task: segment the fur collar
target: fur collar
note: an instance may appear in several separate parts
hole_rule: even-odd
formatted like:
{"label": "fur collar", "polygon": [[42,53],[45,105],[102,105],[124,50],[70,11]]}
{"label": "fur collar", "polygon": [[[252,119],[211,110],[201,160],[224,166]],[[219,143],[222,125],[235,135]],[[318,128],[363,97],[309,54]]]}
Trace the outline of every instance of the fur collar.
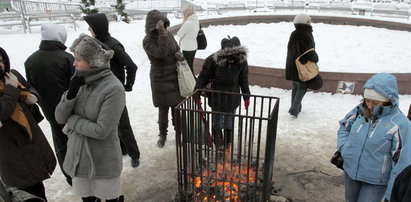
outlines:
{"label": "fur collar", "polygon": [[226,63],[229,62],[233,63],[234,62],[241,64],[247,61],[247,57],[248,49],[243,46],[236,46],[238,47],[227,48],[221,49],[215,53],[213,55],[213,59],[218,65],[219,66],[225,66]]}

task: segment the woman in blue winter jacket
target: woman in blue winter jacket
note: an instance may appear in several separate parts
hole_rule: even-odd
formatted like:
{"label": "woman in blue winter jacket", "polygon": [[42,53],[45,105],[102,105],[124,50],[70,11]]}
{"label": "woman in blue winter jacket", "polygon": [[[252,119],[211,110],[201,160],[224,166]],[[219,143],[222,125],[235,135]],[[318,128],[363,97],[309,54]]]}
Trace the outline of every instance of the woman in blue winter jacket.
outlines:
{"label": "woman in blue winter jacket", "polygon": [[411,123],[403,113],[398,109],[399,101],[397,83],[396,79],[393,75],[385,73],[379,73],[368,79],[364,86],[364,100],[350,112],[340,122],[340,127],[338,133],[337,147],[341,154],[344,161],[343,167],[345,172],[345,197],[347,202],[380,202],[383,198],[390,199],[393,182],[398,174],[411,163]]}

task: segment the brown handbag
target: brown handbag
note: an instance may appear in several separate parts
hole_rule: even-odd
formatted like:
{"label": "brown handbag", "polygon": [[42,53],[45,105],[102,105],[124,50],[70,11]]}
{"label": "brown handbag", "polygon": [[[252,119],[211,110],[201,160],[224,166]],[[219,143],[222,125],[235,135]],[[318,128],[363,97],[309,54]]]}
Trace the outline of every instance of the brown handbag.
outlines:
{"label": "brown handbag", "polygon": [[298,72],[299,79],[304,82],[308,81],[316,77],[319,73],[319,69],[317,65],[313,62],[308,60],[306,64],[302,64],[299,60],[301,57],[310,52],[316,50],[313,48],[311,48],[299,56],[295,61],[295,62]]}

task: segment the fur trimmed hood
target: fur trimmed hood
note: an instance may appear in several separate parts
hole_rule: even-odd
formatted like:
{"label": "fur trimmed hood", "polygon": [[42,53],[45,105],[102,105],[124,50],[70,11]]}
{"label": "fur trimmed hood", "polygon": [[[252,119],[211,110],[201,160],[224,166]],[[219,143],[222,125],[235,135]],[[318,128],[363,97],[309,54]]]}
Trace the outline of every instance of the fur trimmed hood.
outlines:
{"label": "fur trimmed hood", "polygon": [[111,58],[113,57],[114,52],[115,51],[103,49],[104,45],[96,39],[85,34],[80,34],[79,38],[75,39],[70,49],[73,53],[77,54],[80,56],[89,63],[91,67],[100,67],[104,66],[108,63],[109,63]]}
{"label": "fur trimmed hood", "polygon": [[225,66],[227,62],[228,63],[235,63],[239,64],[243,63],[247,61],[247,56],[248,50],[246,47],[242,46],[236,46],[234,47],[228,47],[221,49],[215,53],[213,55],[213,59],[218,65],[219,66]]}

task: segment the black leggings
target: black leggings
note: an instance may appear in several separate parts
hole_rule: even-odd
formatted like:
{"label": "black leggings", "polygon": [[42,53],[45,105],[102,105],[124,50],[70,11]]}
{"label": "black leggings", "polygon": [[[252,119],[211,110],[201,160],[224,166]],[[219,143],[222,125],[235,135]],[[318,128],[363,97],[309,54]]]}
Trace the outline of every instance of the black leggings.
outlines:
{"label": "black leggings", "polygon": [[41,198],[45,200],[46,202],[47,200],[47,199],[45,195],[45,190],[43,182],[39,182],[41,183],[38,183],[34,185],[24,188],[20,189],[27,192],[31,194]]}
{"label": "black leggings", "polygon": [[183,51],[184,58],[186,59],[187,63],[189,66],[194,76],[193,63],[195,57],[196,51],[196,50],[192,51]]}

